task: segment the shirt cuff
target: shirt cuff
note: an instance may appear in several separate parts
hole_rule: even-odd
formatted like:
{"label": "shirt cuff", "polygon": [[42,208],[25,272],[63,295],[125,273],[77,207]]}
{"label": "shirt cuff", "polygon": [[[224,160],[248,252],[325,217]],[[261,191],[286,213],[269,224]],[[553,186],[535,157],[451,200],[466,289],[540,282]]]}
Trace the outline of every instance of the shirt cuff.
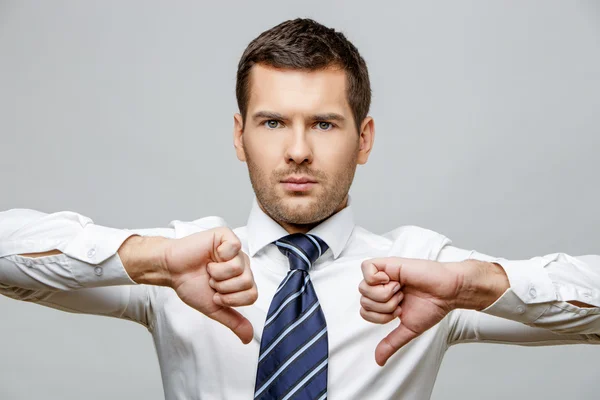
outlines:
{"label": "shirt cuff", "polygon": [[491,305],[482,311],[483,313],[523,323],[530,324],[534,322],[546,312],[551,307],[552,303],[527,304],[510,288],[504,292],[504,294]]}
{"label": "shirt cuff", "polygon": [[115,254],[104,261],[98,264],[93,265],[73,258],[69,258],[69,266],[74,278],[82,288],[87,288],[104,286],[127,285],[136,285],[137,283],[131,279],[126,271],[118,254]]}
{"label": "shirt cuff", "polygon": [[[512,261],[498,258],[491,261],[503,267],[510,284],[510,291],[525,305],[529,305],[552,302],[558,299],[552,280],[551,280],[545,267],[551,262],[541,257],[536,257],[529,260]],[[501,300],[503,296],[496,302]]]}
{"label": "shirt cuff", "polygon": [[135,234],[129,231],[111,228],[93,224],[87,224],[84,228],[74,239],[69,242],[66,248],[60,250],[70,257],[89,264],[99,264],[104,262],[116,254],[118,250],[126,239]]}
{"label": "shirt cuff", "polygon": [[501,297],[483,311],[488,314],[528,324],[532,323],[545,313],[554,301],[558,300],[553,284],[545,268],[550,261],[540,257],[531,259],[514,261],[498,258],[490,261],[502,266],[508,278],[510,286]]}

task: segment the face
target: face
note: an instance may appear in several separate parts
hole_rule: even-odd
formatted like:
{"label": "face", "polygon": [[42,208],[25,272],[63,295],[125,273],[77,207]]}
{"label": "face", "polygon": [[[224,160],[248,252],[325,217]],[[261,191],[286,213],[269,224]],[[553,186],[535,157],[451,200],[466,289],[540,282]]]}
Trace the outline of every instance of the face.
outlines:
{"label": "face", "polygon": [[293,226],[316,224],[344,207],[357,165],[366,163],[374,137],[374,124],[370,117],[361,123],[361,132],[357,132],[356,125],[346,96],[346,76],[344,70],[334,69],[315,71],[284,70],[257,65],[252,68],[250,76],[250,93],[245,122],[239,114],[235,115],[234,142],[238,158],[247,163],[251,182],[258,201],[265,212],[282,225]]}

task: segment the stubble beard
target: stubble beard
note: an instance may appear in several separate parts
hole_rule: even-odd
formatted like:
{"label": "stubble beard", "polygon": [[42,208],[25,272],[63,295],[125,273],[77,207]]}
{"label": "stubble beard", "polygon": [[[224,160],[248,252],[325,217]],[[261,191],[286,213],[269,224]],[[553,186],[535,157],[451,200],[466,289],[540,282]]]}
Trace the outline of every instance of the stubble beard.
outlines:
{"label": "stubble beard", "polygon": [[[333,180],[320,170],[312,170],[304,165],[298,165],[290,170],[280,171],[274,171],[269,175],[254,163],[251,157],[246,154],[246,158],[251,183],[258,201],[266,213],[277,222],[296,225],[306,225],[319,223],[335,213],[346,198],[353,180],[356,168],[356,160],[352,159]],[[284,200],[283,196],[279,194],[277,189],[282,179],[293,174],[297,174],[311,177],[317,180],[321,188],[316,195],[310,195],[313,200],[306,205],[300,206],[289,204]],[[308,195],[302,192],[292,192],[292,196],[304,197]]]}

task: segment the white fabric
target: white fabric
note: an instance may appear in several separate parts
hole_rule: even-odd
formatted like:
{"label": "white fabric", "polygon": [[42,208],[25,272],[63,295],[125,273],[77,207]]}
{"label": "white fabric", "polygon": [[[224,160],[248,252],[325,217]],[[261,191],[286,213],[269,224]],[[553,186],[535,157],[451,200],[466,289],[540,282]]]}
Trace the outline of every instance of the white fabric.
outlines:
{"label": "white fabric", "polygon": [[[483,342],[541,345],[572,343],[600,343],[600,308],[579,308],[565,302],[574,300],[600,307],[600,256],[577,257],[555,254],[522,261],[509,261],[454,247],[443,235],[413,226],[401,227],[385,235],[377,235],[355,225],[350,206],[318,225],[312,232],[331,246],[310,270],[311,278],[327,320],[330,350],[328,395],[330,399],[429,399],[445,351],[454,343]],[[255,202],[247,225],[234,230],[243,243],[243,251],[249,254],[259,293],[257,302],[253,306],[238,308],[254,325],[254,341],[245,346],[229,330],[187,306],[168,288],[134,284],[128,276],[116,252],[124,240],[132,234],[163,236],[175,238],[226,224],[220,217],[209,217],[190,222],[173,221],[169,228],[124,231],[97,226],[88,218],[69,212],[46,214],[30,210],[10,210],[0,214],[0,294],[72,312],[104,315],[132,320],[145,325],[153,336],[161,368],[166,400],[221,399],[232,400],[252,398],[262,329],[273,293],[288,271],[288,261],[271,242],[288,233],[262,212]],[[483,312],[456,309],[440,323],[402,349],[382,369],[374,361],[375,346],[398,324],[374,325],[360,318],[358,285],[362,279],[360,264],[365,258],[396,256],[454,261],[475,258],[499,262],[508,274],[511,287],[497,302]],[[59,248],[64,254],[33,259],[17,255],[45,251]]]}

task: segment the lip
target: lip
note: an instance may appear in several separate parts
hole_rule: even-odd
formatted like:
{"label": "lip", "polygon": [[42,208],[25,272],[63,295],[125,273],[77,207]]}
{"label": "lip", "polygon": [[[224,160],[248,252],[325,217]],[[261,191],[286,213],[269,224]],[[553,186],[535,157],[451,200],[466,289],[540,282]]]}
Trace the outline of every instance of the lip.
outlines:
{"label": "lip", "polygon": [[310,183],[317,183],[315,180],[308,177],[304,177],[300,176],[301,177],[289,177],[281,181],[283,183],[303,184]]}
{"label": "lip", "polygon": [[284,188],[290,191],[299,192],[305,192],[311,190],[317,183],[316,181],[310,178],[306,177],[289,177],[281,181],[284,186]]}

